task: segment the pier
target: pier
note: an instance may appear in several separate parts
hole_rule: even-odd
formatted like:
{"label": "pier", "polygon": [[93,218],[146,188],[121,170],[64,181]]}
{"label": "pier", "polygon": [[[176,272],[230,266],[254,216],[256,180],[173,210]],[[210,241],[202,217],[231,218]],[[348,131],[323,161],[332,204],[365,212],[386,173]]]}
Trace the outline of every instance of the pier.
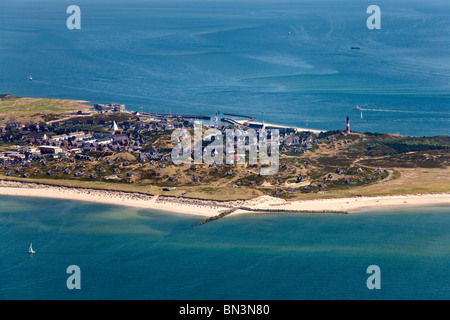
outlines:
{"label": "pier", "polygon": [[221,118],[222,123],[223,122],[227,122],[237,127],[240,127],[244,125],[242,124],[241,124],[238,122],[232,119],[228,118]]}

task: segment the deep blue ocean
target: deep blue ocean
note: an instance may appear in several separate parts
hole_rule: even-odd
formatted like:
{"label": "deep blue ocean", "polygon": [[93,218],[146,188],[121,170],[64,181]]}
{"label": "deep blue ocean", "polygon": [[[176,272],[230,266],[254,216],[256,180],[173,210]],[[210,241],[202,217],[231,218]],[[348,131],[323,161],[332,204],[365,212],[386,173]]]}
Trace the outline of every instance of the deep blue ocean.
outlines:
{"label": "deep blue ocean", "polygon": [[[81,30],[68,30],[66,9],[74,1],[58,0],[3,0],[0,4],[0,92],[23,96],[79,99],[102,103],[116,102],[125,104],[132,110],[152,112],[215,115],[215,111],[253,115],[260,121],[326,130],[345,129],[347,116],[351,117],[351,128],[356,131],[384,132],[420,136],[449,134],[450,122],[450,2],[443,0],[420,1],[400,0],[379,0],[376,4],[381,8],[381,30],[369,30],[366,26],[368,4],[360,0],[338,1],[309,0],[285,1],[266,0],[222,1],[215,0],[193,1],[154,0],[106,1],[75,1],[81,10]],[[363,117],[352,109],[357,105],[363,108]],[[351,46],[359,46],[361,50],[352,50]],[[35,81],[26,80],[31,74]]]}
{"label": "deep blue ocean", "polygon": [[[102,103],[116,102],[126,104],[129,109],[153,112],[214,115],[216,111],[251,115],[266,122],[327,130],[344,129],[346,116],[350,116],[352,130],[426,136],[450,134],[450,1],[375,1],[381,8],[382,30],[369,30],[366,26],[368,2],[359,1],[137,1],[1,0],[0,5],[0,92],[18,96],[78,99]],[[450,241],[449,206],[375,211],[340,216],[250,215],[230,217],[198,227],[201,217],[69,201],[0,197],[0,299],[449,299]],[[66,286],[68,265],[78,265],[81,269],[82,290],[69,291]],[[74,3],[81,7],[81,30],[68,30],[66,8]],[[366,268],[377,264],[381,270],[381,290],[368,290]],[[26,252],[31,241],[37,253],[31,256]],[[363,108],[363,117],[353,109],[357,104]]]}

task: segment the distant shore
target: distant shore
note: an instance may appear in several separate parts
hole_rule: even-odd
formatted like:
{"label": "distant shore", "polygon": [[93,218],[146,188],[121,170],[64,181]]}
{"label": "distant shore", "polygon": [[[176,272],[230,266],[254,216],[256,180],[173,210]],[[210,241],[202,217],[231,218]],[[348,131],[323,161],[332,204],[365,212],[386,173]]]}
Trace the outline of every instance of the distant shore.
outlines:
{"label": "distant shore", "polygon": [[208,218],[217,216],[226,211],[234,209],[233,215],[252,212],[257,214],[259,212],[275,213],[280,212],[316,213],[320,214],[329,213],[355,212],[370,209],[393,207],[403,207],[450,204],[450,193],[426,194],[416,194],[388,196],[338,198],[311,200],[289,201],[269,196],[261,196],[252,200],[230,201],[222,202],[218,201],[148,195],[139,193],[81,188],[45,185],[37,183],[21,182],[0,180],[0,195],[62,199],[124,206],[173,212],[174,213],[194,215]]}

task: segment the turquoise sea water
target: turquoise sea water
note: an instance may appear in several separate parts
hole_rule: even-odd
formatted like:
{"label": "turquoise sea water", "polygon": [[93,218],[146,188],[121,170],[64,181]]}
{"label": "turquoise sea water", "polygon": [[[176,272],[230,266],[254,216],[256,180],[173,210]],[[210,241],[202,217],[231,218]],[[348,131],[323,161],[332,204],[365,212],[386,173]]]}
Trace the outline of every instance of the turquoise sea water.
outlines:
{"label": "turquoise sea water", "polygon": [[[450,299],[448,272],[450,265],[450,224],[449,207],[437,207],[366,212],[341,216],[285,215],[247,215],[231,217],[201,226],[196,226],[201,217],[69,201],[0,197],[0,299],[288,299]],[[372,291],[366,288],[367,268],[371,265],[378,265],[381,270],[381,290]],[[78,265],[81,270],[81,290],[69,291],[66,286],[68,265]],[[31,240],[36,253],[31,257],[27,252]]]}
{"label": "turquoise sea water", "polygon": [[[351,128],[358,131],[385,132],[419,136],[449,134],[450,96],[450,31],[449,27],[450,5],[449,1],[376,1],[382,12],[382,30],[369,30],[366,26],[368,4],[358,0],[342,1],[249,1],[165,1],[92,1],[80,0],[76,3],[81,9],[81,30],[68,30],[66,9],[73,2],[56,0],[3,0],[0,4],[0,92],[24,96],[80,99],[107,103],[112,101],[126,104],[131,109],[167,113],[180,113],[214,115],[217,111],[253,115],[266,122],[330,130],[345,128],[347,115],[351,116]],[[363,118],[352,108],[357,105],[364,107]],[[361,50],[350,50],[351,46],[360,46]],[[31,74],[35,80],[31,82],[26,79]]]}
{"label": "turquoise sea water", "polygon": [[[393,209],[345,215],[316,216],[312,215],[253,215],[233,216],[201,226],[195,226],[202,218],[154,211],[68,201],[12,197],[0,198],[0,299],[287,299],[450,299],[448,272],[450,268],[450,223],[449,206],[409,209]],[[371,265],[378,265],[381,270],[381,290],[372,291],[366,288],[367,268]],[[81,270],[81,290],[69,291],[66,286],[68,265],[78,265]],[[37,252],[31,257],[27,252],[30,241]]]}

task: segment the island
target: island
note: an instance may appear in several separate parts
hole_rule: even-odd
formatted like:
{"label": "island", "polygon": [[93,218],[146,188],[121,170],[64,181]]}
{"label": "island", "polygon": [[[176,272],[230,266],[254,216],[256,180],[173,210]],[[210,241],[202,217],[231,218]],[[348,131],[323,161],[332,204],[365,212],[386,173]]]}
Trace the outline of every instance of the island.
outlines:
{"label": "island", "polygon": [[[126,110],[125,105],[116,103],[96,104],[87,101],[29,98],[20,98],[4,93],[0,98],[0,195],[32,196],[79,200],[149,208],[205,216],[207,222],[229,215],[243,213],[331,213],[342,214],[366,208],[450,203],[449,136],[413,137],[391,134],[347,131],[343,128],[326,131],[276,126],[280,131],[280,153],[278,174],[264,177],[259,173],[261,164],[191,164],[175,165],[171,159],[171,151],[175,145],[171,138],[172,132],[179,127],[193,130],[193,120],[211,119],[203,115],[153,114]],[[226,129],[238,127],[244,129],[261,127],[250,114],[247,120],[234,120],[228,117],[205,124],[203,129],[215,128],[225,133]]]}

